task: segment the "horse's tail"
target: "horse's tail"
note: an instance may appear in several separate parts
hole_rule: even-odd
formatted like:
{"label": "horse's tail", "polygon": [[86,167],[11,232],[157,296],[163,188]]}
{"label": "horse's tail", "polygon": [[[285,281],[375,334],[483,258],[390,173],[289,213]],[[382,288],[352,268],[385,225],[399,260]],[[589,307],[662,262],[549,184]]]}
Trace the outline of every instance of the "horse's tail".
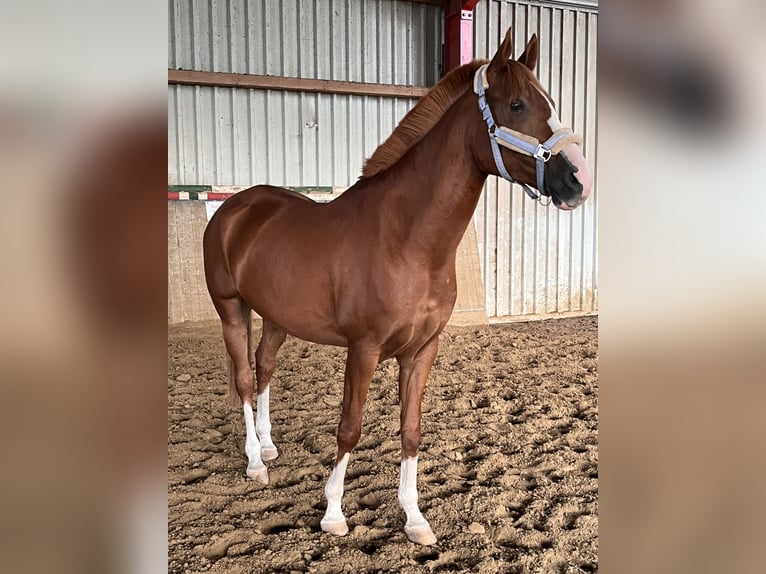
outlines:
{"label": "horse's tail", "polygon": [[[236,385],[235,368],[234,363],[227,351],[226,355],[228,364],[229,382],[229,393],[231,405],[238,408],[242,406],[242,401],[237,390]],[[247,349],[248,347],[248,362],[252,370],[254,362],[254,339],[252,333],[252,314],[249,307],[245,313],[246,319]]]}

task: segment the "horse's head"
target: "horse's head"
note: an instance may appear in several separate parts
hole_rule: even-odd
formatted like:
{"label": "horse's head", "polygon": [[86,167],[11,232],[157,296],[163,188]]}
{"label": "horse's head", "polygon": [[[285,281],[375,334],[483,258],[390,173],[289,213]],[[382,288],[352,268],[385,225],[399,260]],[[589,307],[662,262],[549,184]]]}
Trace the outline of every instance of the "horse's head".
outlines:
{"label": "horse's head", "polygon": [[559,120],[552,101],[533,73],[538,59],[538,44],[536,34],[531,37],[523,54],[516,60],[510,59],[513,49],[510,29],[490,63],[479,68],[474,79],[474,87],[484,119],[491,134],[480,145],[482,161],[487,172],[523,184],[531,198],[538,195],[527,186],[536,187],[541,194],[549,196],[558,209],[570,210],[580,205],[589,196],[593,177],[580,148],[580,138],[564,127]]}

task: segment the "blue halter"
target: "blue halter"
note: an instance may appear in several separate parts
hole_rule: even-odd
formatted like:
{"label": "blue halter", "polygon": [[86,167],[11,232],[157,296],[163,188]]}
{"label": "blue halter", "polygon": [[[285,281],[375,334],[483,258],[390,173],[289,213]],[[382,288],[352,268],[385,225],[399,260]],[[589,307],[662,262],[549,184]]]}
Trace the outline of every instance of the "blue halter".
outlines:
{"label": "blue halter", "polygon": [[[492,152],[499,175],[511,183],[518,183],[532,200],[540,200],[544,187],[544,165],[554,155],[558,154],[561,149],[570,142],[581,144],[581,138],[568,128],[559,129],[549,138],[541,144],[536,138],[496,124],[486,99],[485,90],[489,87],[486,75],[488,64],[484,64],[477,69],[474,79],[474,91],[478,96],[478,105],[484,119],[487,124]],[[514,180],[505,167],[501,154],[500,144],[514,151],[536,158],[536,171],[537,191],[525,184]]]}

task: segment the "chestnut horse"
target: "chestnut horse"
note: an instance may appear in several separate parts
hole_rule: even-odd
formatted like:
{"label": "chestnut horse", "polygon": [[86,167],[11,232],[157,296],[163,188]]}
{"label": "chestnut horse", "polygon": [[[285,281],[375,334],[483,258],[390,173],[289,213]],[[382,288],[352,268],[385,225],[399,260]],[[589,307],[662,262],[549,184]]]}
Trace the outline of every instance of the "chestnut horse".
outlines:
{"label": "chestnut horse", "polygon": [[[360,180],[336,200],[323,205],[285,189],[264,185],[245,190],[229,198],[212,217],[203,237],[207,286],[221,321],[226,349],[232,361],[233,385],[243,405],[246,433],[247,476],[267,484],[268,474],[264,462],[277,458],[269,417],[269,388],[277,353],[287,334],[316,343],[347,347],[342,413],[337,433],[337,458],[325,489],[327,507],[320,528],[340,536],[349,531],[340,505],[349,455],[360,439],[362,410],[376,365],[394,356],[398,362],[402,453],[398,499],[406,515],[405,533],[412,542],[431,545],[437,540],[417,504],[417,455],[421,439],[421,402],[442,331],[449,319],[456,299],[455,253],[477,204],[484,181],[491,174],[517,180],[532,197],[540,198],[529,186],[534,186],[560,209],[571,210],[583,202],[590,191],[592,177],[574,134],[561,126],[550,98],[533,73],[538,57],[538,39],[533,35],[519,59],[513,61],[510,29],[491,62],[476,61],[453,70],[425,95],[366,163]],[[255,353],[256,416],[254,421],[254,386],[251,359],[251,309],[263,318],[262,337]]]}

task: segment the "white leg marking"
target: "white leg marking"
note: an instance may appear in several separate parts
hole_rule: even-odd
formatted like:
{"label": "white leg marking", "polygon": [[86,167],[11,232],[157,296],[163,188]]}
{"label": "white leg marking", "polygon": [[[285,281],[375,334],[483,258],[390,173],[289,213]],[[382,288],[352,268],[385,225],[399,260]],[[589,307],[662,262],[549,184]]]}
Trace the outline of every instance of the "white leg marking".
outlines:
{"label": "white leg marking", "polygon": [[350,457],[350,453],[346,453],[336,465],[331,474],[325,489],[325,493],[327,500],[327,508],[324,516],[320,523],[320,525],[323,531],[342,536],[348,533],[348,528],[341,507],[341,501],[344,489],[344,481],[347,465]]}
{"label": "white leg marking", "polygon": [[271,438],[271,427],[269,411],[270,390],[270,386],[267,386],[263,393],[257,396],[257,401],[256,420],[255,427],[257,436],[260,442],[260,449],[261,457],[264,462],[278,458],[278,452]]}
{"label": "white leg marking", "polygon": [[252,406],[246,402],[243,406],[246,430],[246,436],[245,451],[249,461],[247,466],[246,475],[250,478],[268,485],[268,475],[267,470],[261,459],[260,446],[257,436],[255,427]]}
{"label": "white leg marking", "polygon": [[436,543],[436,538],[429,524],[423,516],[418,507],[417,476],[417,457],[403,459],[401,463],[401,476],[398,496],[400,504],[406,514],[405,532],[409,540],[418,544],[429,545]]}

